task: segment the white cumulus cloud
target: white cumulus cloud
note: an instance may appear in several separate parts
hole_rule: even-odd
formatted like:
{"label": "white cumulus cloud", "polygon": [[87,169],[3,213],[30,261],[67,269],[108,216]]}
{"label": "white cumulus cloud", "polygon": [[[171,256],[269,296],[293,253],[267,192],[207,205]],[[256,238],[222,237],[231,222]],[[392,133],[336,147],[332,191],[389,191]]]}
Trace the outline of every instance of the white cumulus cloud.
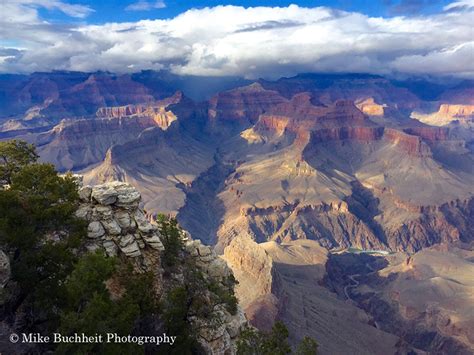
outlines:
{"label": "white cumulus cloud", "polygon": [[[88,71],[103,70],[125,72],[146,69],[168,69],[180,74],[211,75],[239,75],[249,77],[274,77],[312,71],[349,72],[436,74],[474,78],[474,60],[472,23],[473,9],[457,6],[441,13],[428,16],[371,17],[361,13],[340,11],[325,7],[308,8],[292,5],[286,7],[257,7],[221,6],[190,10],[170,19],[96,25],[79,24],[67,26],[46,23],[39,18],[34,8],[29,7],[29,12],[17,12],[17,21],[0,20],[0,38],[15,44],[3,49],[14,49],[0,63],[0,72],[26,72],[59,69]],[[31,21],[18,20],[25,16]]]}
{"label": "white cumulus cloud", "polygon": [[166,5],[164,1],[159,0],[154,2],[142,0],[139,1],[131,4],[126,7],[125,10],[130,11],[148,11],[153,9],[157,9],[166,8]]}

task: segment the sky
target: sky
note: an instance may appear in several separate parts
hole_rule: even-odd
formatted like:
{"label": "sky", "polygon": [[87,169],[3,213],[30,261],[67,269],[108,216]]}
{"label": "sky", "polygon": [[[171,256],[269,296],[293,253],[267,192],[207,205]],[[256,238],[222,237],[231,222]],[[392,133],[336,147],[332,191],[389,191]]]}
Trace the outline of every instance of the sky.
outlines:
{"label": "sky", "polygon": [[364,72],[387,75],[445,76],[474,79],[474,0],[316,0],[294,1],[273,0],[259,1],[171,0],[0,0],[0,73],[29,73],[37,71],[70,70],[90,72],[100,70],[122,73],[139,71],[144,69],[169,70],[174,73],[212,76],[235,75],[252,79],[257,77],[274,78],[305,72]]}

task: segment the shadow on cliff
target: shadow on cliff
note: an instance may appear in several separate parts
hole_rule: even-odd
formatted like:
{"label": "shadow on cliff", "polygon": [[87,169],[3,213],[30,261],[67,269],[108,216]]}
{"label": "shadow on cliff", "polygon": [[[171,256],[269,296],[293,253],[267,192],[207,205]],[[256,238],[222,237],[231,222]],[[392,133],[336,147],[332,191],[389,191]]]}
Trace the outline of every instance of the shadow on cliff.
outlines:
{"label": "shadow on cliff", "polygon": [[214,154],[214,164],[207,170],[203,173],[188,187],[182,184],[177,186],[186,193],[186,198],[184,206],[179,209],[177,216],[180,225],[192,235],[194,239],[198,239],[207,245],[214,245],[217,241],[217,231],[223,220],[225,211],[225,207],[222,201],[217,195],[223,188],[225,179],[234,171],[234,167],[223,162],[218,151]]}
{"label": "shadow on cliff", "polygon": [[408,345],[414,349],[438,354],[471,354],[466,346],[453,338],[444,335],[431,329],[424,327],[419,318],[408,320],[401,315],[396,302],[389,302],[379,295],[378,291],[356,292],[360,286],[375,290],[384,288],[399,277],[400,273],[391,273],[386,277],[382,277],[376,272],[386,267],[388,263],[384,257],[365,254],[355,254],[345,253],[343,254],[331,254],[326,265],[326,273],[323,282],[326,287],[337,294],[339,298],[349,299],[358,307],[362,309],[371,316],[373,325],[382,330],[400,337],[400,344]]}
{"label": "shadow on cliff", "polygon": [[383,244],[388,245],[387,237],[382,227],[374,218],[381,213],[379,206],[380,202],[378,198],[375,197],[370,189],[364,187],[359,181],[356,180],[351,182],[352,194],[345,199],[345,201],[348,205],[349,211],[366,224],[371,229],[374,234]]}

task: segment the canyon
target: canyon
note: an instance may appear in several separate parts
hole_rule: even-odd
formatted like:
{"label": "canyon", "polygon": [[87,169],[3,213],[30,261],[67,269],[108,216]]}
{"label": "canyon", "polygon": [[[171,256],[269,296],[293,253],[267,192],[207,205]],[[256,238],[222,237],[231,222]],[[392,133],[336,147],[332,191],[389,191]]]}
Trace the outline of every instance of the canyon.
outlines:
{"label": "canyon", "polygon": [[[175,216],[183,228],[227,261],[239,282],[236,293],[250,323],[265,330],[277,318],[287,323],[294,344],[307,334],[317,339],[322,354],[408,353],[412,352],[467,353],[473,349],[474,340],[470,331],[474,316],[469,310],[474,301],[469,296],[472,286],[468,276],[471,272],[474,237],[474,146],[472,85],[448,85],[429,102],[408,85],[380,76],[364,74],[304,74],[276,80],[228,81],[222,89],[204,91],[198,98],[180,81],[155,71],[130,74],[56,72],[0,77],[0,98],[5,102],[0,111],[0,139],[23,139],[36,145],[42,161],[53,163],[59,171],[71,171],[84,175],[84,183],[93,185],[118,180],[135,186],[141,194],[145,217],[152,218],[161,212]],[[384,251],[376,256],[348,252],[355,249]],[[447,295],[466,312],[449,308]],[[410,331],[399,333],[403,326]],[[425,82],[427,92],[432,84]]]}

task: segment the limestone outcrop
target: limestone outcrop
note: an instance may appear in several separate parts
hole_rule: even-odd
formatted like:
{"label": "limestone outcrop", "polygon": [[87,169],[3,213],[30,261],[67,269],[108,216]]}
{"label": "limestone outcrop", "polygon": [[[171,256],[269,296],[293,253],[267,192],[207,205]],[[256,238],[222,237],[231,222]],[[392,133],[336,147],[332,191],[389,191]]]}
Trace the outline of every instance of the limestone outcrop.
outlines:
{"label": "limestone outcrop", "polygon": [[149,222],[139,207],[141,196],[137,190],[129,184],[120,182],[111,182],[107,184],[80,187],[79,194],[82,203],[76,213],[78,217],[85,219],[88,223],[87,231],[88,243],[86,244],[89,249],[103,247],[109,256],[116,256],[120,251],[130,258],[141,257],[146,246],[159,252],[164,250],[157,227]]}
{"label": "limestone outcrop", "polygon": [[[139,206],[141,195],[132,185],[122,182],[115,181],[93,186],[82,186],[79,190],[79,196],[81,203],[75,215],[87,221],[87,241],[85,245],[88,250],[103,248],[108,256],[124,255],[131,259],[136,272],[151,272],[155,275],[154,283],[160,297],[166,299],[167,291],[178,284],[183,283],[185,270],[179,269],[169,280],[163,277],[163,270],[160,263],[161,257],[164,248],[157,225],[149,221],[143,210]],[[237,306],[237,312],[231,315],[224,305],[217,304],[207,318],[201,318],[190,315],[188,319],[196,330],[197,339],[207,354],[236,354],[236,341],[242,329],[247,326],[247,320],[241,308]],[[211,247],[203,245],[199,240],[193,240],[183,230],[183,238],[185,242],[183,253],[183,258],[190,258],[195,266],[201,271],[205,280],[223,284],[232,276],[232,272],[224,260],[217,256]]]}
{"label": "limestone outcrop", "polygon": [[245,308],[249,307],[256,300],[271,293],[273,279],[272,274],[273,262],[268,253],[255,242],[244,238],[235,238],[224,251],[224,258],[232,268],[239,283],[237,291],[241,305]]}

